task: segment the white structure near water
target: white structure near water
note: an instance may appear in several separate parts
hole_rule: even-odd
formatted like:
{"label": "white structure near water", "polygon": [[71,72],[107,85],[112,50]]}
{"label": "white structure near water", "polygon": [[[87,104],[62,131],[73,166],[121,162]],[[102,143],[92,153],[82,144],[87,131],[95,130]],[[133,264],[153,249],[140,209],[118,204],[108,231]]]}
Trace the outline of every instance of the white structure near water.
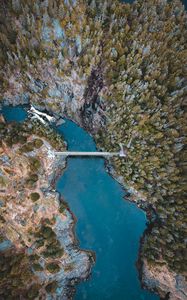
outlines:
{"label": "white structure near water", "polygon": [[68,151],[66,152],[57,152],[53,153],[56,155],[69,156],[86,156],[101,157],[101,156],[106,157],[118,156],[122,157],[126,157],[125,153],[120,151],[121,152],[85,152],[87,151],[81,152],[72,151]]}
{"label": "white structure near water", "polygon": [[50,122],[53,122],[55,120],[54,117],[51,116],[45,113],[41,112],[38,110],[34,108],[35,107],[31,105],[31,107],[29,111],[29,112],[33,114],[34,117],[38,119],[44,124],[45,124],[45,121],[41,118],[44,117]]}
{"label": "white structure near water", "polygon": [[[84,156],[91,157],[89,156],[96,157],[114,157],[112,156],[126,157],[127,155],[124,149],[122,144],[120,142],[120,151],[118,152],[101,152],[94,151],[96,152],[77,151],[72,151],[56,152],[52,153],[55,155],[66,156],[64,157],[71,156]],[[39,120],[44,124],[46,124],[45,120],[41,117],[45,117],[49,122],[51,122],[55,121],[54,117],[51,116],[36,109],[31,105],[31,107],[29,111],[33,116],[33,118],[35,118]]]}
{"label": "white structure near water", "polygon": [[69,156],[84,156],[103,157],[111,157],[116,156],[125,157],[127,156],[123,148],[122,144],[120,144],[120,148],[121,148],[119,152],[95,152],[97,151],[93,152],[79,151],[70,151],[58,152],[54,152],[55,155]]}

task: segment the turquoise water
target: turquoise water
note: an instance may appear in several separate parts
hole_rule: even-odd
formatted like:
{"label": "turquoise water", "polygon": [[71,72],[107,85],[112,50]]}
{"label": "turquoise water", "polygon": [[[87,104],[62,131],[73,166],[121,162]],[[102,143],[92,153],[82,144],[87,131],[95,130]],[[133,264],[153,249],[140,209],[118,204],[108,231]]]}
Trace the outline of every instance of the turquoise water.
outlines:
{"label": "turquoise water", "polygon": [[23,120],[27,117],[27,113],[21,106],[13,107],[9,106],[5,106],[2,108],[2,112],[4,116],[7,121],[12,121],[10,122],[14,121],[19,122],[25,121]]}
{"label": "turquoise water", "polygon": [[[66,171],[62,177],[57,182],[57,189],[68,203],[70,207],[77,219],[76,232],[81,248],[93,250],[96,252],[96,263],[93,269],[91,278],[77,287],[76,300],[103,300],[107,299],[114,300],[155,300],[160,298],[147,291],[141,289],[137,271],[135,264],[137,258],[140,238],[146,226],[146,217],[143,211],[137,208],[135,204],[123,200],[124,191],[118,183],[109,176],[104,167],[104,160],[100,158],[69,158]],[[68,143],[68,150],[80,150],[95,151],[96,149],[94,141],[87,132],[72,122],[67,120],[66,123],[58,127],[58,132],[62,133],[65,139]]]}
{"label": "turquoise water", "polygon": [[[95,251],[96,255],[96,263],[92,270],[92,274],[89,280],[78,285],[75,300],[158,300],[159,297],[141,288],[135,263],[137,259],[140,238],[146,226],[146,217],[143,211],[137,208],[135,204],[123,200],[124,191],[118,183],[109,176],[104,167],[104,160],[101,158],[69,158],[64,175],[60,177],[56,185],[57,189],[68,203],[72,211],[75,215],[77,219],[76,232],[81,248]],[[88,150],[92,151],[96,150],[95,143],[89,134],[84,130],[71,121],[66,120],[66,123],[57,128],[58,132],[62,134],[67,142],[69,150]],[[19,121],[23,121],[23,111],[13,108],[7,108],[2,111],[8,121],[14,120]]]}

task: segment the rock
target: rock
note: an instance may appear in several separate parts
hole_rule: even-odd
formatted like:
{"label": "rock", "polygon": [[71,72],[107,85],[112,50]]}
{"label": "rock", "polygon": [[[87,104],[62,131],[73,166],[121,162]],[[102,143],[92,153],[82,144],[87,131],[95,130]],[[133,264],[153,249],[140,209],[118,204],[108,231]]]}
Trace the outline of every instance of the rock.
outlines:
{"label": "rock", "polygon": [[165,296],[169,294],[169,299],[172,300],[186,300],[187,298],[187,289],[186,282],[184,276],[180,275],[178,275],[174,272],[168,270],[168,268],[164,265],[158,265],[151,266],[144,258],[143,262],[142,275],[142,280],[144,285],[152,290],[156,290],[159,294],[160,296],[164,298]]}

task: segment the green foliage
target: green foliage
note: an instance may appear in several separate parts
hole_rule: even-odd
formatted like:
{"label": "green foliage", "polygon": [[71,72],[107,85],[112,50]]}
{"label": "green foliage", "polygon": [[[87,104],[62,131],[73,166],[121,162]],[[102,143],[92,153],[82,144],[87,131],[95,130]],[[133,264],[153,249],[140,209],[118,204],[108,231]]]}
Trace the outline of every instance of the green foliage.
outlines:
{"label": "green foliage", "polygon": [[[0,277],[0,298],[4,299],[8,299],[9,296],[12,299],[19,298],[21,295],[24,299],[27,292],[29,289],[29,294],[31,289],[30,288],[31,281],[34,280],[34,276],[30,267],[30,265],[28,257],[25,253],[18,252],[14,249],[12,249],[5,252],[1,252],[0,257],[0,270],[1,268]],[[36,289],[39,290],[39,287]],[[34,298],[29,298],[32,299]]]}
{"label": "green foliage", "polygon": [[51,227],[47,226],[42,226],[41,228],[41,232],[40,230],[41,234],[45,237],[43,238],[49,239],[47,238],[52,238],[52,237],[56,236],[54,232]]}
{"label": "green foliage", "polygon": [[32,181],[37,182],[38,180],[38,175],[36,174],[30,174],[30,177],[29,177]]}
{"label": "green foliage", "polygon": [[[98,145],[109,151],[117,151],[119,142],[127,145],[132,137],[132,141],[128,151],[128,156],[126,160],[117,158],[113,160],[113,165],[118,174],[123,176],[125,182],[143,194],[155,208],[160,225],[155,224],[144,245],[144,255],[152,262],[159,263],[163,259],[170,268],[180,273],[184,270],[184,225],[186,186],[186,159],[185,146],[186,126],[185,79],[186,47],[185,43],[186,31],[186,14],[179,0],[169,1],[135,1],[132,5],[116,1],[79,1],[74,5],[67,5],[61,0],[48,1],[47,8],[45,1],[35,1],[34,5],[27,0],[5,1],[1,11],[0,38],[0,65],[3,73],[0,78],[2,98],[7,90],[12,88],[8,78],[17,70],[21,69],[23,74],[39,75],[43,66],[54,68],[62,77],[62,81],[74,71],[87,82],[84,96],[89,107],[83,116],[85,124],[88,128],[93,129],[92,118],[86,118],[97,99],[105,99],[104,104],[99,112],[102,118],[101,125],[106,121],[106,125],[102,126],[96,137]],[[36,134],[47,139],[55,149],[63,150],[65,147],[61,137],[50,128],[44,126],[37,121],[32,123],[32,129],[27,128],[28,132]],[[26,143],[25,133],[21,133],[20,126],[15,124],[15,128],[7,129],[0,122],[0,130],[3,134],[3,140],[10,146],[19,143]],[[64,37],[59,39],[53,36],[54,31],[53,20],[57,19],[64,32]],[[42,142],[34,141],[23,145],[22,151],[26,153],[41,147]],[[48,87],[38,92],[32,92],[36,97],[35,101],[44,103],[48,93]],[[40,168],[40,160],[32,157],[30,164],[31,174],[36,174]],[[39,18],[45,14],[48,18],[47,26],[50,31],[50,41],[44,40],[42,34],[45,24],[44,18]],[[46,102],[49,108],[56,111],[60,106],[62,99]],[[24,85],[30,93],[30,83],[25,76],[17,81]],[[45,235],[54,242],[56,236],[46,229]],[[35,186],[35,178],[31,177],[26,183],[31,187]],[[77,50],[76,39],[79,35],[81,42],[81,52]],[[62,203],[60,207],[60,213],[64,212],[65,207]],[[52,255],[50,248],[44,255]],[[63,50],[61,46],[62,38],[65,45]],[[59,54],[63,54],[63,59],[59,59]],[[104,81],[104,89],[100,88]],[[74,55],[70,54],[70,47]]]}
{"label": "green foliage", "polygon": [[5,177],[0,175],[0,185],[1,187],[5,187],[6,185],[6,178]]}
{"label": "green foliage", "polygon": [[27,295],[28,299],[36,299],[36,298],[39,294],[39,289],[41,288],[38,284],[34,284],[29,288],[29,292],[28,290]]}
{"label": "green foliage", "polygon": [[38,158],[34,157],[29,157],[30,167],[31,172],[35,172],[39,171],[39,170],[41,166],[40,160]]}
{"label": "green foliage", "polygon": [[51,282],[48,284],[47,285],[45,288],[48,294],[49,293],[54,293],[56,290],[58,286],[58,285],[57,281],[52,281],[54,282]]}
{"label": "green foliage", "polygon": [[21,149],[19,150],[23,153],[25,153],[30,152],[34,150],[33,145],[32,143],[28,143],[24,145],[23,145]]}
{"label": "green foliage", "polygon": [[31,200],[34,202],[38,200],[39,200],[40,196],[37,192],[33,192],[35,193],[31,193],[30,196]]}
{"label": "green foliage", "polygon": [[40,258],[39,255],[35,254],[33,254],[29,256],[29,259],[33,262],[37,262],[39,259]]}
{"label": "green foliage", "polygon": [[63,256],[64,252],[63,248],[59,245],[48,245],[47,247],[46,245],[46,250],[45,250],[41,253],[45,256],[43,257],[50,258],[59,258]]}
{"label": "green foliage", "polygon": [[43,267],[38,263],[34,263],[32,266],[32,267],[34,270],[35,271],[43,271]]}
{"label": "green foliage", "polygon": [[[29,142],[22,146],[22,148],[20,149],[22,153],[25,153],[30,152],[34,150],[36,149],[34,148],[38,149],[43,145],[43,141],[40,139],[36,139],[31,142]],[[22,139],[22,143],[25,143],[25,141],[26,140]]]}
{"label": "green foliage", "polygon": [[[107,121],[105,128],[100,130],[96,137],[99,146],[109,151],[117,151],[120,142],[127,146],[131,139],[130,147],[127,148],[128,156],[126,160],[117,158],[113,159],[113,165],[118,174],[123,176],[125,183],[142,193],[149,203],[153,204],[157,214],[157,220],[144,244],[143,253],[151,263],[158,264],[164,261],[170,269],[183,274],[185,262],[184,255],[185,234],[183,225],[185,222],[184,217],[185,213],[184,202],[185,197],[184,178],[185,161],[184,156],[184,138],[187,128],[183,126],[185,122],[185,102],[184,83],[185,74],[181,67],[184,62],[184,43],[186,15],[181,5],[178,11],[181,19],[177,17],[175,0],[171,3],[166,2],[161,4],[151,1],[147,2],[135,3],[126,10],[118,11],[116,6],[115,13],[116,22],[111,22],[110,30],[104,28],[107,33],[103,42],[103,53],[104,58],[103,76],[108,89],[105,96],[107,108],[105,114]],[[175,25],[180,28],[180,33],[176,34],[176,39],[171,45],[171,38],[174,34]],[[116,21],[123,15],[126,20],[125,24]],[[160,25],[162,28],[162,35],[158,34]],[[134,11],[138,11],[137,17],[134,19]],[[112,17],[109,12],[108,18]],[[147,15],[152,17],[148,20]]]}
{"label": "green foliage", "polygon": [[18,143],[24,144],[26,142],[27,138],[26,138],[24,129],[22,130],[21,131],[22,126],[18,123],[19,124],[15,123],[14,122],[13,126],[6,126],[6,129],[4,123],[0,123],[2,124],[1,127],[0,132],[2,140],[10,147]]}
{"label": "green foliage", "polygon": [[59,212],[63,214],[64,212],[67,208],[68,207],[66,203],[64,202],[62,203],[61,203],[59,208]]}
{"label": "green foliage", "polygon": [[43,141],[40,139],[36,139],[33,141],[35,148],[39,149],[43,144]]}
{"label": "green foliage", "polygon": [[58,264],[56,263],[49,263],[46,265],[46,269],[51,273],[56,273],[60,271],[60,268]]}
{"label": "green foliage", "polygon": [[6,124],[4,123],[0,123],[0,131],[4,130],[6,126]]}
{"label": "green foliage", "polygon": [[57,238],[56,234],[50,226],[46,225],[42,225],[39,231],[35,232],[34,235],[36,238],[36,247],[40,247],[45,245],[43,252],[42,250],[42,255],[47,258],[58,258],[63,256],[64,252],[64,250]]}

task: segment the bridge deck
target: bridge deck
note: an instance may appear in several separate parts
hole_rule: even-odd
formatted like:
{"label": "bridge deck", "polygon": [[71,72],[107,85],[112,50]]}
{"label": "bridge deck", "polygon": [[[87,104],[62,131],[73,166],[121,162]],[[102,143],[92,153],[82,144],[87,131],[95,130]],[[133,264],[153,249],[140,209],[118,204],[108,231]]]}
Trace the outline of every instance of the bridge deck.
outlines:
{"label": "bridge deck", "polygon": [[66,152],[55,152],[55,155],[70,156],[118,156],[121,154],[118,152],[80,152],[72,151],[68,151]]}

